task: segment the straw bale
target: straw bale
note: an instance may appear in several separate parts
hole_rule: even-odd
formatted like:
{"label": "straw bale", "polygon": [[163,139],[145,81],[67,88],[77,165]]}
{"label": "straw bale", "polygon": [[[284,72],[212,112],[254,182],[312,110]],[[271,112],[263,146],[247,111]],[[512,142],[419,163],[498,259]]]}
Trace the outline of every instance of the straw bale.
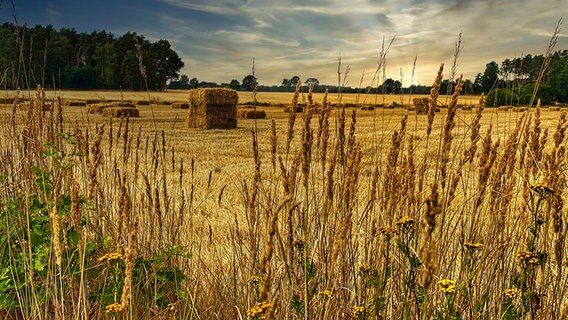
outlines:
{"label": "straw bale", "polygon": [[[291,106],[285,106],[284,108],[284,112],[289,113],[294,112],[294,108]],[[305,109],[301,106],[296,106],[295,111],[297,113],[303,113]]]}
{"label": "straw bale", "polygon": [[461,110],[466,111],[471,111],[473,108],[473,106],[469,105],[463,105],[461,108]]}
{"label": "straw bale", "polygon": [[150,101],[146,100],[140,100],[136,101],[135,105],[138,106],[149,106],[151,104]]}
{"label": "straw bale", "polygon": [[116,101],[111,103],[111,105],[114,107],[131,108],[135,108],[135,104],[131,102],[125,101]]}
{"label": "straw bale", "polygon": [[175,102],[171,104],[171,108],[174,109],[189,109],[190,106],[189,103],[185,102]]}
{"label": "straw bale", "polygon": [[264,110],[244,109],[239,109],[237,115],[239,119],[265,119],[266,117],[266,113]]}
{"label": "straw bale", "polygon": [[375,110],[375,107],[371,105],[363,105],[365,106],[361,106],[360,109],[362,111],[371,111]]}
{"label": "straw bale", "polygon": [[560,107],[550,107],[549,110],[554,111],[560,111]]}
{"label": "straw bale", "polygon": [[85,100],[86,104],[90,105],[91,104],[97,104],[102,102],[102,100],[100,99],[87,99]]}
{"label": "straw bale", "polygon": [[527,110],[527,108],[525,107],[514,107],[513,106],[512,111],[517,112],[523,112]]}
{"label": "straw bale", "polygon": [[0,98],[0,104],[10,105],[14,103],[15,98]]}
{"label": "straw bale", "polygon": [[503,111],[507,111],[511,110],[512,106],[506,105],[502,105],[504,106],[500,106],[499,105],[498,110]]}
{"label": "straw bale", "polygon": [[113,107],[112,104],[106,103],[102,103],[98,104],[94,104],[89,106],[88,109],[88,113],[93,114],[102,114],[103,110],[107,108]]}
{"label": "straw bale", "polygon": [[70,106],[83,107],[87,105],[88,104],[84,101],[78,100],[65,100],[64,102],[64,106]]}
{"label": "straw bale", "polygon": [[116,118],[127,117],[139,117],[139,110],[135,108],[125,107],[110,107],[102,110],[102,115],[106,117],[112,117]]}
{"label": "straw bale", "polygon": [[189,95],[189,110],[187,120],[188,126],[193,128],[212,129],[223,129],[236,128],[237,124],[237,113],[238,95],[236,91],[231,89],[217,88],[208,88],[206,89],[198,89],[190,90]]}

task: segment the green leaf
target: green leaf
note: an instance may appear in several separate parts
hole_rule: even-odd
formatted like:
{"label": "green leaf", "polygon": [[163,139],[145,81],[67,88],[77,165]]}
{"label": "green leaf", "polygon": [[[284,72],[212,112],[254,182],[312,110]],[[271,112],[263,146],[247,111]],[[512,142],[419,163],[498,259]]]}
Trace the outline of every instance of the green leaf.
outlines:
{"label": "green leaf", "polygon": [[67,233],[67,237],[69,244],[73,246],[73,247],[77,246],[80,240],[80,236],[78,232],[73,228],[70,228]]}
{"label": "green leaf", "polygon": [[304,302],[298,296],[294,295],[291,300],[291,306],[292,310],[296,313],[297,316],[303,316],[305,312]]}

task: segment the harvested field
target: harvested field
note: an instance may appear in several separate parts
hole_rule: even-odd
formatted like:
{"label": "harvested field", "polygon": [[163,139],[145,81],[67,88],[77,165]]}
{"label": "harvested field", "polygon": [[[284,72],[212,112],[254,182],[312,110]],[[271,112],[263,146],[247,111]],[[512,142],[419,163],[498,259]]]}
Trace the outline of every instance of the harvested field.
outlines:
{"label": "harvested field", "polygon": [[108,108],[104,108],[102,111],[102,115],[106,117],[122,118],[125,117],[135,118],[140,116],[139,109],[128,107],[110,107]]}

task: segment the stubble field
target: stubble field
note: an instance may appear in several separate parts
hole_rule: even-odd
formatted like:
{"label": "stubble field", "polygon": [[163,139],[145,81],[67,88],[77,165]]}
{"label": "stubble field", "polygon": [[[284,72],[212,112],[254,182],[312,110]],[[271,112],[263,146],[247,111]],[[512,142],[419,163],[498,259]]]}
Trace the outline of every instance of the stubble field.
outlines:
{"label": "stubble field", "polygon": [[[187,111],[161,105],[139,106],[140,118],[111,119],[87,112],[87,107],[68,107],[49,102],[52,111],[25,110],[1,105],[2,131],[3,232],[11,248],[3,253],[17,269],[12,284],[27,283],[26,288],[14,284],[4,289],[2,298],[13,306],[2,311],[7,318],[47,318],[73,314],[73,318],[260,319],[264,317],[284,319],[506,318],[559,318],[563,311],[567,277],[564,270],[565,226],[563,212],[566,117],[563,111],[551,108],[459,110],[456,104],[477,105],[480,97],[460,97],[452,103],[450,96],[437,98],[451,106],[424,116],[401,108],[364,111],[357,108],[334,108],[318,114],[287,114],[279,107],[257,107],[268,114],[265,120],[239,120],[237,130],[200,130],[186,128]],[[187,93],[48,92],[46,98],[177,101],[187,101]],[[411,96],[343,95],[342,103],[409,103]],[[257,94],[259,102],[290,103],[294,94]],[[239,93],[240,102],[253,100],[249,93]],[[314,101],[321,102],[323,97],[315,94]]]}

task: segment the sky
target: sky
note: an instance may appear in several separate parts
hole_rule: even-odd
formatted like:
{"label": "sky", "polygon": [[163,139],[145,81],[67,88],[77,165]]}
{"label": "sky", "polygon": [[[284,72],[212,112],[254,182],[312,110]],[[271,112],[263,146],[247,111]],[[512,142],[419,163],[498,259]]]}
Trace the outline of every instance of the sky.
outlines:
{"label": "sky", "polygon": [[476,74],[483,72],[488,62],[495,61],[500,64],[504,59],[545,53],[558,20],[564,15],[564,24],[555,49],[568,49],[568,0],[305,0],[29,0],[0,0],[0,22],[13,22],[15,18],[20,25],[50,24],[57,28],[75,28],[79,33],[104,30],[114,33],[117,37],[129,31],[144,35],[150,42],[166,38],[185,63],[181,73],[200,80],[221,83],[236,79],[240,81],[251,72],[255,59],[255,74],[261,85],[279,85],[283,79],[298,75],[301,79],[316,78],[323,84],[338,84],[338,57],[342,62],[341,72],[344,76],[348,65],[347,85],[354,87],[370,85],[377,67],[383,45],[385,49],[395,37],[386,55],[386,77],[401,81],[405,87],[411,84],[431,85],[440,64],[445,63],[445,78],[449,77],[456,45],[461,32],[461,45],[456,66],[457,74],[463,73],[465,78],[473,80]]}

